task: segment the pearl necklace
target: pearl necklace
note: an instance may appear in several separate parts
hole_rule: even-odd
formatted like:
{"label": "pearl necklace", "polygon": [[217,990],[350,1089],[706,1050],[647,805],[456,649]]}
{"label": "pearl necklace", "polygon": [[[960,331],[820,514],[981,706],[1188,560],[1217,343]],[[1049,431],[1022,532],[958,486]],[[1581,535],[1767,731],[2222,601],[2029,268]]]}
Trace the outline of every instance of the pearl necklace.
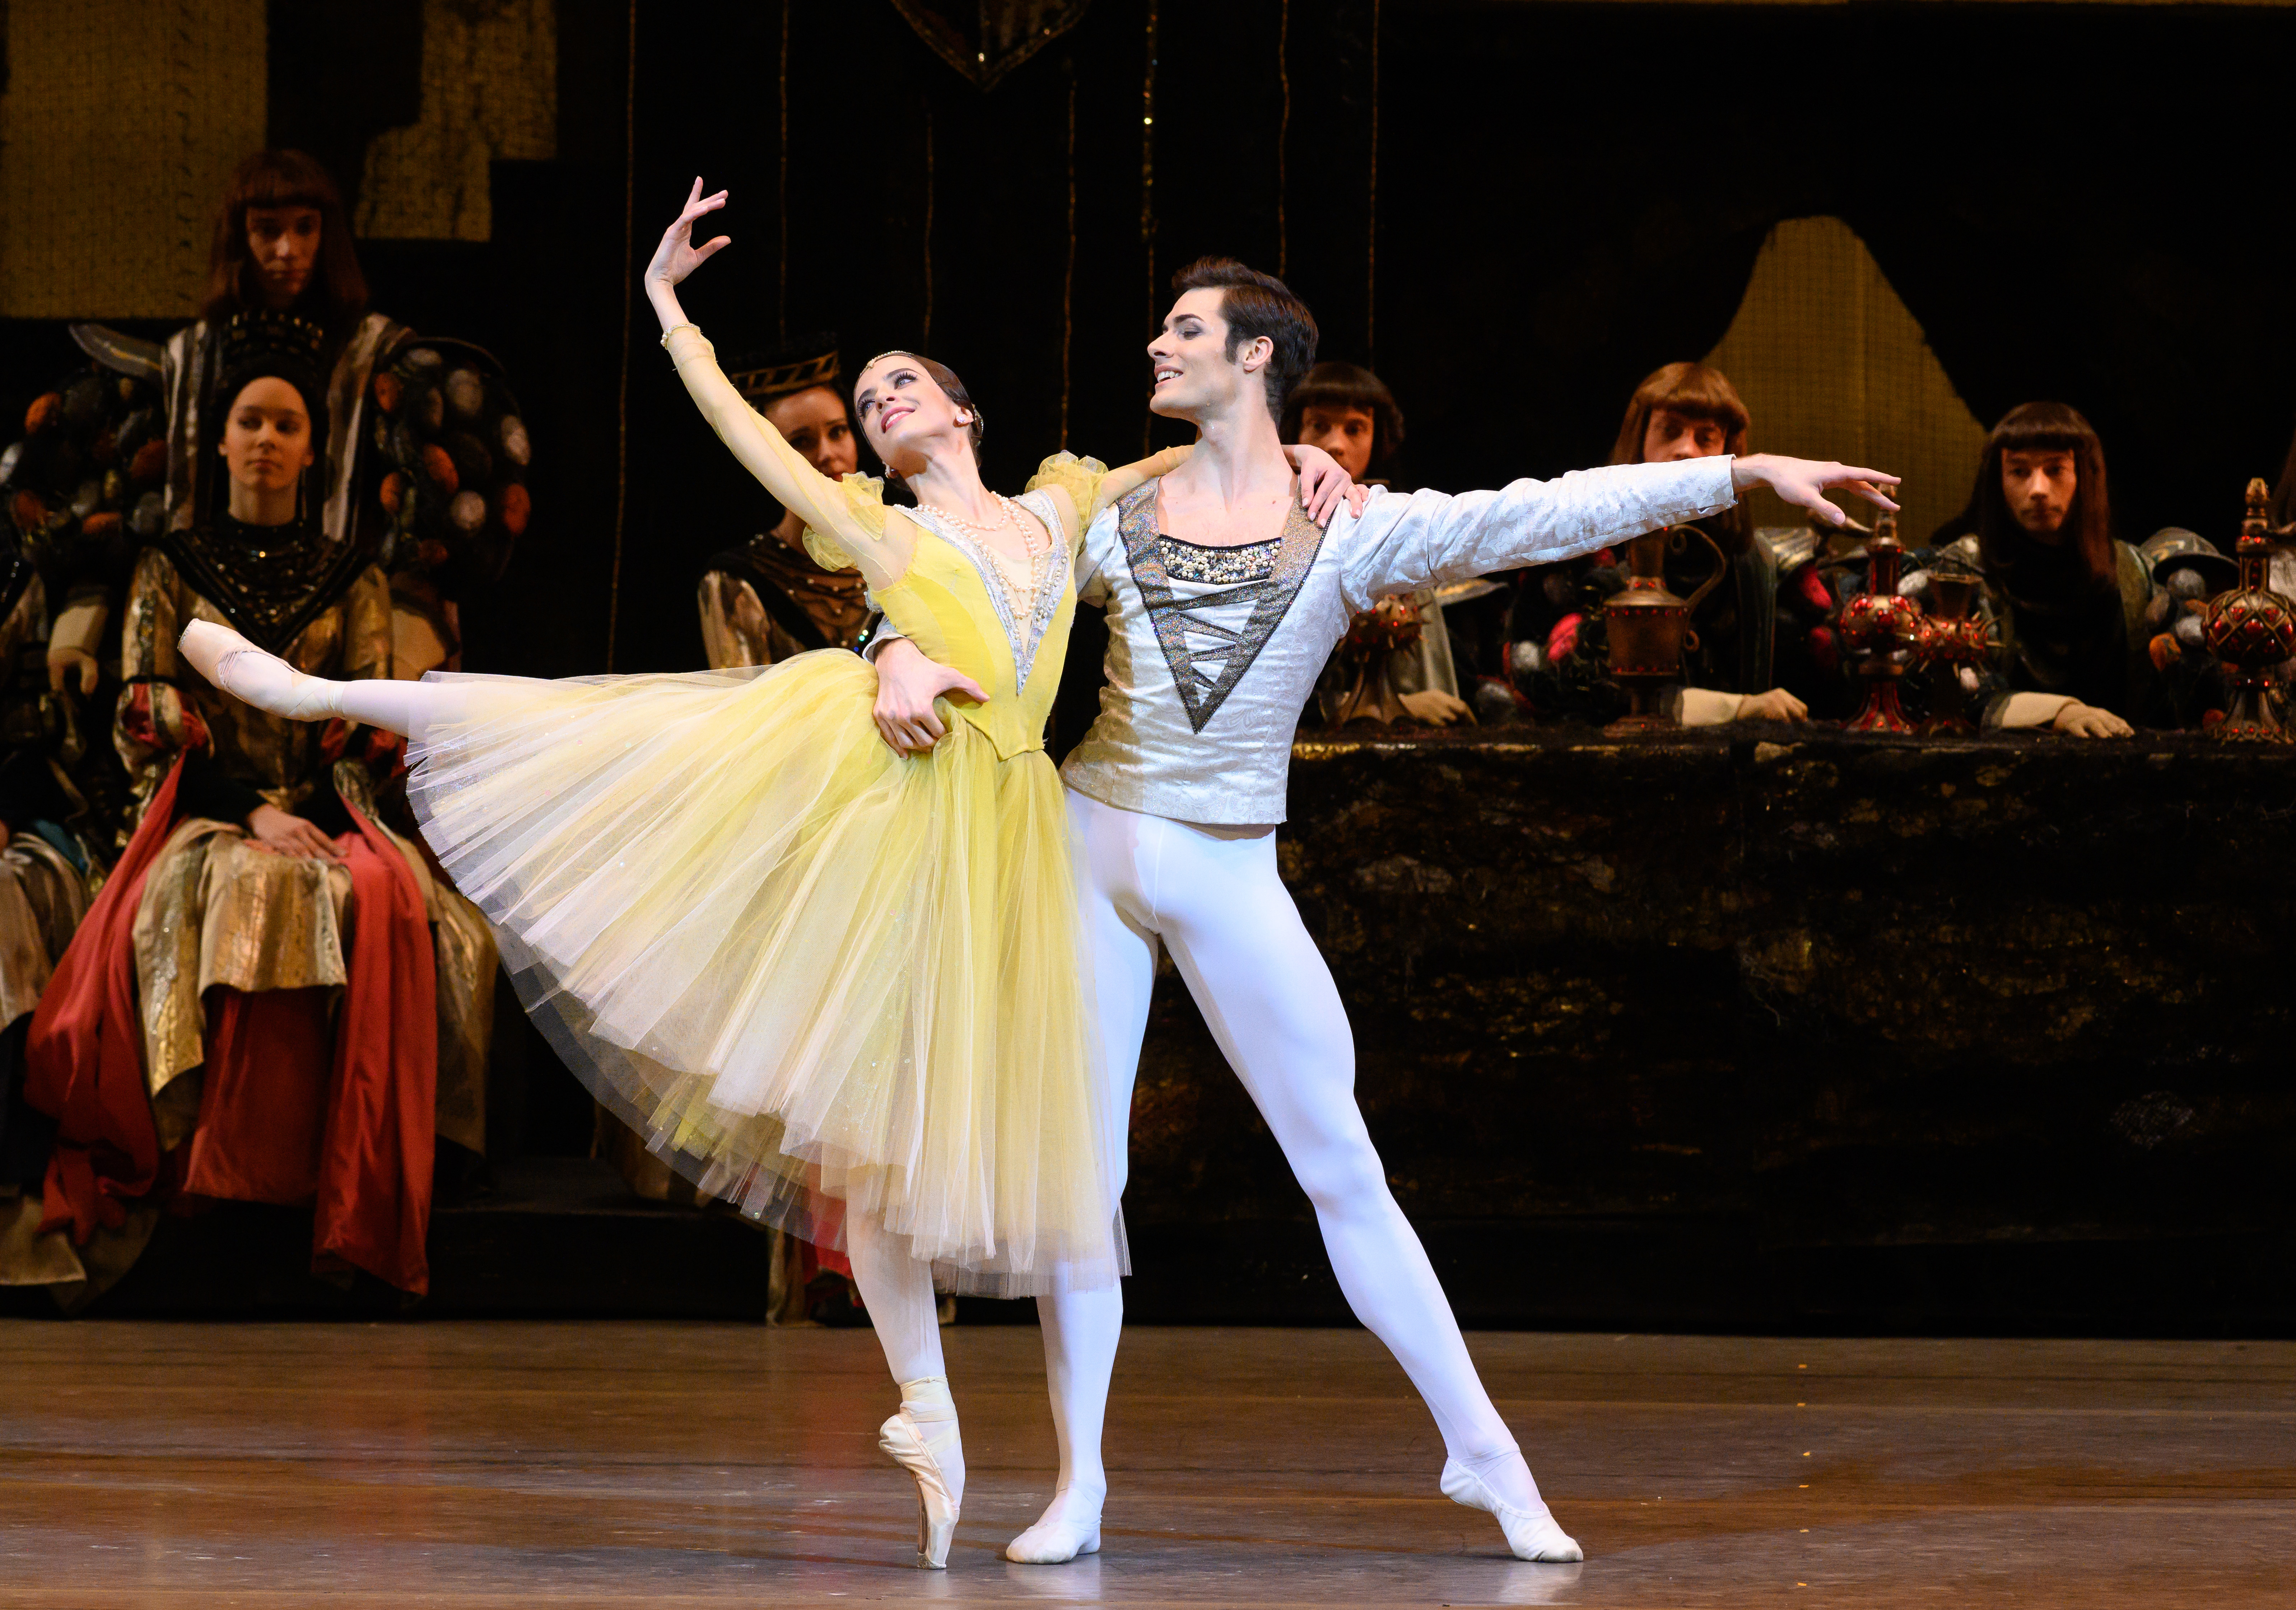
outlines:
{"label": "pearl necklace", "polygon": [[1001,494],[994,494],[1004,519],[990,526],[972,521],[934,504],[921,504],[951,524],[972,536],[991,552],[995,551],[988,542],[988,533],[1010,526],[1018,529],[1022,537],[1024,555],[1033,557],[1036,548],[1029,533],[1029,523],[1021,518],[1021,511],[1013,500]]}

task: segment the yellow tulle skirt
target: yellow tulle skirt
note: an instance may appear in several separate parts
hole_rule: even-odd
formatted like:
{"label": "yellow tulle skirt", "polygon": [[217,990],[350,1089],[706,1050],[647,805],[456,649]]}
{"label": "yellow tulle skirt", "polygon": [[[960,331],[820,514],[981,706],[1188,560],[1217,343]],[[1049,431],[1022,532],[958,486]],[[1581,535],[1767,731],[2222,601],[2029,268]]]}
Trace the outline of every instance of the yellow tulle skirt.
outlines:
{"label": "yellow tulle skirt", "polygon": [[927,756],[895,756],[871,723],[874,674],[853,654],[821,651],[757,670],[543,681],[456,675],[456,720],[433,726],[415,750],[409,795],[424,835],[459,888],[490,918],[525,1004],[578,1076],[703,1190],[823,1244],[840,1244],[827,1197],[905,1236],[947,1289],[1004,1296],[1109,1286],[1125,1267],[1107,1116],[1102,1111],[1060,783],[1041,751],[999,761],[989,740],[962,719]]}

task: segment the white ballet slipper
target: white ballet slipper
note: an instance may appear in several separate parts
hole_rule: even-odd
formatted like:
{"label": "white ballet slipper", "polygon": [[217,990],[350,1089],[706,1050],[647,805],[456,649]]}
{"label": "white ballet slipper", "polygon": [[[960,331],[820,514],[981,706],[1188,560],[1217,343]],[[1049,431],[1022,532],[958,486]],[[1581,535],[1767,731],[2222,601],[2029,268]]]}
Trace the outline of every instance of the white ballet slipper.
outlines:
{"label": "white ballet slipper", "polygon": [[1060,1489],[1039,1519],[1008,1545],[1004,1556],[1015,1564],[1066,1564],[1081,1556],[1100,1552],[1102,1500],[1080,1497],[1074,1489]]}
{"label": "white ballet slipper", "polygon": [[945,1382],[937,1379],[938,1393],[918,1392],[929,1383],[904,1383],[904,1407],[881,1426],[880,1447],[915,1479],[920,1504],[920,1528],[917,1563],[922,1569],[945,1569],[961,1505],[962,1475],[951,1483],[941,1456],[954,1453],[962,1470],[960,1430],[952,1409],[947,1419],[932,1418],[921,1422],[910,1415],[911,1402],[949,1403]]}
{"label": "white ballet slipper", "polygon": [[1544,1563],[1575,1563],[1585,1559],[1580,1545],[1562,1530],[1542,1500],[1535,1511],[1521,1509],[1502,1500],[1477,1470],[1456,1459],[1448,1459],[1442,1474],[1440,1488],[1445,1496],[1460,1504],[1492,1514],[1500,1523],[1512,1552],[1522,1560]]}
{"label": "white ballet slipper", "polygon": [[332,682],[302,674],[226,626],[197,619],[186,626],[179,640],[178,651],[211,684],[251,706],[277,715],[298,720],[324,720],[339,714]]}

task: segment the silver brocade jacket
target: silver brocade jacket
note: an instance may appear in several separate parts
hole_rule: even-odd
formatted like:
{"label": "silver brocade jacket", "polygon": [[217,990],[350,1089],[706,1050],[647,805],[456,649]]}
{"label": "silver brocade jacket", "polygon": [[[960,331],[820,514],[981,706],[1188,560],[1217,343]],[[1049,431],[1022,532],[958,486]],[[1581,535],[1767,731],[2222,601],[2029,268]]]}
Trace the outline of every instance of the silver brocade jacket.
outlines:
{"label": "silver brocade jacket", "polygon": [[1343,508],[1321,532],[1296,503],[1281,538],[1247,549],[1196,549],[1156,532],[1156,481],[1152,479],[1103,510],[1091,524],[1076,564],[1078,599],[1106,607],[1110,638],[1100,715],[1062,766],[1063,781],[1084,795],[1125,810],[1208,825],[1276,824],[1285,820],[1289,759],[1297,719],[1351,615],[1383,596],[1518,567],[1563,560],[1665,526],[1712,515],[1735,503],[1729,456],[1666,464],[1614,466],[1458,494],[1374,491],[1358,518]]}

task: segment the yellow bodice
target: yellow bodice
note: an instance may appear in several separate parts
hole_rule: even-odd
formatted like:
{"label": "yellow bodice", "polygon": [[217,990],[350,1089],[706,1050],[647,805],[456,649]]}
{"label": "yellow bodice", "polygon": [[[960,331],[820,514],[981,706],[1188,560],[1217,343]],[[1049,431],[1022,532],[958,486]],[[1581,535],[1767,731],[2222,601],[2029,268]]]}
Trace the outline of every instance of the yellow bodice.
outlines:
{"label": "yellow bodice", "polygon": [[[965,553],[931,530],[923,530],[906,568],[898,580],[876,589],[875,597],[889,623],[931,659],[971,675],[990,696],[986,703],[950,699],[952,710],[989,739],[1001,760],[1044,747],[1045,731],[1060,680],[1075,602],[1071,566],[1055,562],[1046,585],[1058,588],[1058,601],[1043,630],[1025,686],[1021,684],[1014,648],[989,591],[990,583]],[[1026,609],[1030,601],[1020,600],[1015,607]]]}

